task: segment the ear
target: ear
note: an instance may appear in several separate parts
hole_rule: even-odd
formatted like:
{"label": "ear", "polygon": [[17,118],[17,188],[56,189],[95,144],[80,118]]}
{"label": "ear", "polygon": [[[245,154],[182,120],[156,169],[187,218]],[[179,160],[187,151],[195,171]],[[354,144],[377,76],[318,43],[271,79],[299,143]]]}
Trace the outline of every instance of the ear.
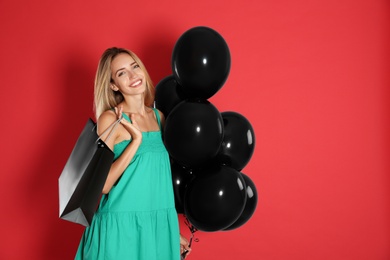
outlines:
{"label": "ear", "polygon": [[110,88],[114,91],[118,91],[119,89],[116,85],[112,83],[111,85],[110,83]]}

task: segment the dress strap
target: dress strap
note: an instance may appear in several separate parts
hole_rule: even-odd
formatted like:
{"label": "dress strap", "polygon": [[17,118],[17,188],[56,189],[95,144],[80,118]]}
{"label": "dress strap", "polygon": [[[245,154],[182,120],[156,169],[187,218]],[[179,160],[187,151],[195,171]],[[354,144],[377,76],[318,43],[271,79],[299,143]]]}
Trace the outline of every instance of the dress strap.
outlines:
{"label": "dress strap", "polygon": [[131,123],[132,123],[132,121],[129,116],[125,113],[124,112],[122,113],[123,117],[125,117],[127,120],[128,121]]}
{"label": "dress strap", "polygon": [[161,122],[160,115],[157,109],[156,108],[152,108],[156,115],[157,121],[160,129],[161,131]]}
{"label": "dress strap", "polygon": [[[160,131],[161,129],[161,120],[160,115],[157,109],[156,108],[152,108],[156,116],[159,127]],[[132,123],[131,119],[130,118],[126,113],[122,113],[125,118],[130,122]]]}

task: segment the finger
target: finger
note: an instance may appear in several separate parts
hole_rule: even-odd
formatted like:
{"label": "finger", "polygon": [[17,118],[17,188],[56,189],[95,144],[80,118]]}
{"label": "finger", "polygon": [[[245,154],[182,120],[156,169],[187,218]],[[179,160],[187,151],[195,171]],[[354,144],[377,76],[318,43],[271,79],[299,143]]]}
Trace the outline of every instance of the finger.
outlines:
{"label": "finger", "polygon": [[185,248],[189,248],[189,241],[187,239],[183,237],[182,240],[183,238],[183,245]]}
{"label": "finger", "polygon": [[135,115],[133,114],[131,114],[130,118],[133,125],[138,129],[139,129],[138,123],[137,122],[135,118]]}
{"label": "finger", "polygon": [[115,109],[115,113],[118,119],[119,118],[121,117],[118,115],[120,115],[118,107],[113,108]]}
{"label": "finger", "polygon": [[118,118],[121,118],[122,117],[123,107],[124,106],[119,106]]}
{"label": "finger", "polygon": [[127,121],[125,118],[123,118],[121,119],[121,123],[127,130],[128,131],[134,131],[134,129],[136,129],[132,123],[132,122]]}
{"label": "finger", "polygon": [[133,122],[135,121],[135,115],[133,114],[131,114],[130,117]]}
{"label": "finger", "polygon": [[190,251],[184,250],[184,252],[180,254],[184,257],[185,260],[187,257],[190,253]]}

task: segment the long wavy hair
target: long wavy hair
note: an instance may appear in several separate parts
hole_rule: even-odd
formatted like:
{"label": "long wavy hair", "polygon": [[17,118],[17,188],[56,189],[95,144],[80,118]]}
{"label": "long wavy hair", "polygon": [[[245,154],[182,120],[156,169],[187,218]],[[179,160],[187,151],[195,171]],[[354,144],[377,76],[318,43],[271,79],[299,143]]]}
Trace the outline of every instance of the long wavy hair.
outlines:
{"label": "long wavy hair", "polygon": [[94,89],[94,111],[97,120],[103,112],[117,106],[120,102],[121,103],[124,99],[123,95],[118,91],[114,91],[109,87],[113,82],[111,75],[111,64],[115,57],[119,54],[124,53],[129,54],[140,67],[143,71],[145,75],[146,83],[146,89],[144,95],[144,102],[145,106],[152,106],[154,99],[154,87],[151,79],[144,65],[137,55],[131,51],[123,48],[113,47],[105,50],[100,59],[99,62],[95,78]]}

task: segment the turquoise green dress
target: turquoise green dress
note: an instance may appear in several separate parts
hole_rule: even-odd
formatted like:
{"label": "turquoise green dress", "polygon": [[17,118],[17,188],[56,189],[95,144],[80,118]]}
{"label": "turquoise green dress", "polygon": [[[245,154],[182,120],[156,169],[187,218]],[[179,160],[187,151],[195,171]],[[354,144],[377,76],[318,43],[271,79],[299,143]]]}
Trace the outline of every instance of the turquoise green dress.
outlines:
{"label": "turquoise green dress", "polygon": [[[180,240],[178,218],[175,208],[169,156],[162,140],[160,117],[158,111],[154,109],[160,129],[160,131],[143,132],[142,142],[131,162],[121,177],[108,194],[104,194],[90,226],[85,229],[75,259],[90,260],[120,260],[124,259],[135,260],[180,260]],[[114,146],[114,159],[118,158],[132,140],[126,140]],[[129,117],[124,114],[125,119],[130,121]]]}

